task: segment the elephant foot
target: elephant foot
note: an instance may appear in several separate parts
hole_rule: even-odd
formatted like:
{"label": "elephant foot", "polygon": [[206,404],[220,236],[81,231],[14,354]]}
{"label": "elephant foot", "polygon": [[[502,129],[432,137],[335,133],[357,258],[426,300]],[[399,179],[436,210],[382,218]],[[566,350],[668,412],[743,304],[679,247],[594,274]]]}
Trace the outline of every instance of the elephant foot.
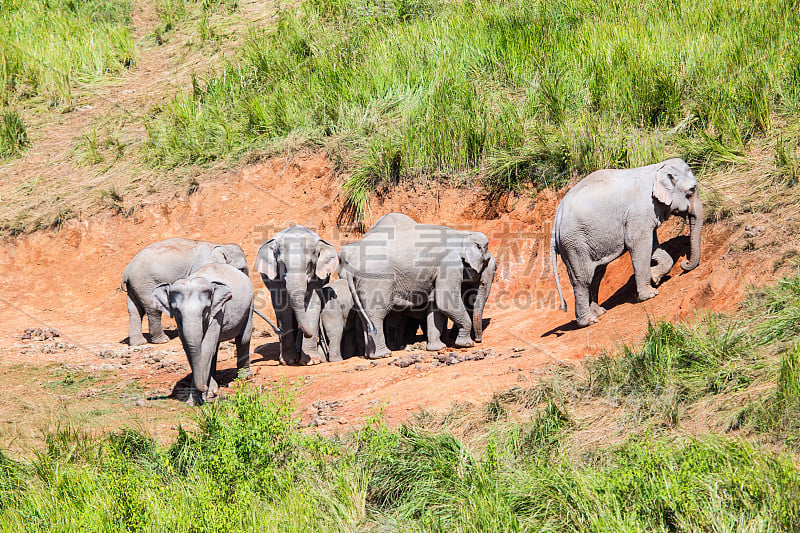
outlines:
{"label": "elephant foot", "polygon": [[343,361],[343,357],[342,359],[341,355],[329,355],[327,359],[328,362],[339,362]]}
{"label": "elephant foot", "polygon": [[139,336],[137,337],[129,337],[129,343],[128,341],[129,346],[138,346],[147,344],[147,340],[143,336]]}
{"label": "elephant foot", "polygon": [[590,307],[593,314],[597,317],[599,317],[606,313],[606,309],[596,303],[592,303]]}
{"label": "elephant foot", "polygon": [[322,361],[316,357],[311,357],[309,358],[304,360],[299,363],[303,366],[309,366],[321,364]]}
{"label": "elephant foot", "polygon": [[387,348],[385,348],[381,350],[376,350],[375,352],[368,354],[368,358],[371,359],[377,359],[384,358],[390,356],[392,352]]}
{"label": "elephant foot", "polygon": [[208,389],[206,397],[213,397],[217,395],[219,390],[219,386],[215,379],[212,377],[210,380]]}
{"label": "elephant foot", "polygon": [[666,276],[668,272],[664,272],[666,273],[652,273],[651,276],[652,285],[657,286],[663,281]]}
{"label": "elephant foot", "polygon": [[595,315],[591,315],[587,317],[580,317],[576,319],[577,325],[582,328],[583,327],[587,327],[592,324],[598,323],[598,319]]}
{"label": "elephant foot", "polygon": [[166,343],[170,340],[169,337],[163,332],[158,335],[151,335],[151,338],[150,343],[155,344],[161,344]]}
{"label": "elephant foot", "polygon": [[299,359],[295,357],[293,358],[286,358],[282,355],[280,355],[279,358],[279,363],[280,365],[289,366],[295,366],[299,364]]}
{"label": "elephant foot", "polygon": [[455,341],[454,345],[458,348],[469,348],[474,346],[474,341],[468,336],[458,336]]}
{"label": "elephant foot", "polygon": [[187,398],[186,403],[189,406],[199,406],[203,405],[204,401],[203,395],[198,392],[193,390]]}
{"label": "elephant foot", "polygon": [[428,342],[426,346],[426,350],[429,351],[437,352],[442,349],[446,348],[446,344],[440,341],[436,341],[438,342]]}
{"label": "elephant foot", "polygon": [[638,301],[641,302],[645,301],[654,297],[658,294],[658,290],[651,287],[646,287],[645,289],[638,291]]}

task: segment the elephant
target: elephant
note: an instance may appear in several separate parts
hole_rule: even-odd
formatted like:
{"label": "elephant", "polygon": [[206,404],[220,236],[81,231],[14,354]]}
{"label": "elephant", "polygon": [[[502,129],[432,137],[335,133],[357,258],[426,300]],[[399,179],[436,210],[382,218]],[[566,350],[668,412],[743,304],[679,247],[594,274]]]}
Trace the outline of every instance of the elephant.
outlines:
{"label": "elephant", "polygon": [[[482,315],[496,271],[496,262],[488,249],[488,237],[481,232],[459,231],[443,226],[420,224],[400,213],[390,213],[380,218],[372,229],[360,240],[341,247],[339,253],[339,276],[347,281],[359,312],[368,331],[367,357],[378,358],[391,355],[384,336],[384,319],[392,310],[423,309],[427,312],[428,350],[436,351],[446,346],[440,341],[447,317],[451,319],[458,331],[455,347],[469,347],[482,340]],[[466,282],[479,286],[474,302],[472,316],[467,310],[463,301],[462,286]]]}
{"label": "elephant", "polygon": [[187,402],[191,404],[201,404],[217,394],[216,369],[217,355],[220,342],[235,339],[237,355],[237,368],[247,376],[251,375],[249,359],[254,299],[254,290],[249,277],[231,265],[211,263],[199,269],[188,278],[182,278],[170,283],[162,283],[152,290],[152,302],[162,311],[176,320],[181,341],[192,371],[192,389]]}
{"label": "elephant", "polygon": [[314,364],[321,362],[317,350],[321,301],[320,290],[338,268],[338,256],[335,248],[313,231],[301,225],[296,225],[283,230],[261,245],[257,253],[255,267],[269,291],[281,333],[280,350],[280,364]]}
{"label": "elephant", "polygon": [[629,250],[633,266],[638,300],[643,301],[654,297],[659,292],[650,284],[658,285],[674,264],[672,257],[659,245],[655,230],[672,214],[686,217],[690,228],[690,257],[681,263],[681,268],[688,273],[699,265],[701,251],[701,233],[704,215],[697,182],[686,162],[676,158],[643,167],[616,170],[608,169],[593,172],[568,191],[557,208],[553,224],[551,240],[551,259],[562,310],[567,311],[558,276],[557,255],[562,257],[574,290],[577,326],[584,327],[596,322],[605,311],[598,303],[599,285],[609,263]]}
{"label": "elephant", "polygon": [[341,361],[344,356],[363,354],[365,345],[363,323],[356,310],[353,298],[346,280],[338,279],[325,285],[321,292],[320,337],[323,353],[328,362]]}
{"label": "elephant", "polygon": [[129,332],[128,341],[131,346],[147,344],[142,332],[142,322],[145,312],[148,317],[149,330],[152,343],[164,343],[169,340],[163,331],[161,321],[161,311],[152,301],[152,290],[161,283],[170,283],[190,275],[205,265],[211,263],[227,263],[248,275],[248,267],[243,250],[237,244],[217,244],[181,238],[172,238],[148,245],[137,253],[124,270],[120,288],[127,293],[127,305],[129,316]]}

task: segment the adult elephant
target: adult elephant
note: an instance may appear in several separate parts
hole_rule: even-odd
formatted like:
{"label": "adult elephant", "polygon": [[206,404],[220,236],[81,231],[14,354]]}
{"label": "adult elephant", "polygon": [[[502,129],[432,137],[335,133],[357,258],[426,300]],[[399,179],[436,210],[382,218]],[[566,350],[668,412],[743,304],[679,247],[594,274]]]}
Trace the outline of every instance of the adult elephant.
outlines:
{"label": "adult elephant", "polygon": [[147,314],[151,343],[164,343],[169,340],[163,331],[161,320],[162,311],[153,300],[152,294],[155,287],[164,283],[171,283],[181,278],[186,278],[208,263],[219,263],[228,264],[248,275],[247,262],[243,251],[237,244],[219,244],[182,238],[171,238],[148,245],[137,253],[124,270],[120,288],[127,293],[127,304],[129,315],[129,345],[133,346],[147,343],[142,331],[143,315]]}
{"label": "adult elephant", "polygon": [[[482,315],[495,273],[496,263],[488,248],[488,237],[481,232],[459,231],[443,226],[420,224],[404,214],[391,213],[382,217],[361,240],[341,247],[339,253],[340,264],[339,273],[349,284],[356,306],[366,325],[371,346],[367,347],[367,355],[372,358],[384,357],[391,353],[387,347],[384,332],[384,319],[391,310],[423,309],[427,312],[428,350],[437,350],[445,346],[439,339],[447,318],[451,319],[458,331],[455,347],[469,347],[474,345],[472,334],[479,343],[482,337]],[[477,284],[478,289],[474,298],[472,315],[467,311],[462,293],[462,286],[465,282]]]}
{"label": "adult elephant", "polygon": [[281,364],[314,364],[320,362],[317,351],[320,311],[320,292],[338,266],[338,258],[335,248],[313,231],[301,225],[296,225],[283,230],[261,245],[257,254],[255,265],[270,293],[278,324],[281,331],[280,360]]}
{"label": "adult elephant", "polygon": [[576,319],[579,326],[583,327],[596,322],[605,311],[598,303],[599,286],[608,264],[628,250],[631,255],[638,299],[643,302],[659,293],[651,284],[658,284],[675,262],[658,243],[656,229],[672,214],[687,217],[690,228],[690,255],[681,265],[684,272],[698,267],[701,253],[701,233],[704,215],[697,182],[688,165],[678,158],[639,168],[615,170],[606,169],[591,173],[565,195],[557,209],[554,221],[551,242],[552,264],[563,311],[567,309],[561,290],[557,267],[557,255],[561,255],[574,290]]}

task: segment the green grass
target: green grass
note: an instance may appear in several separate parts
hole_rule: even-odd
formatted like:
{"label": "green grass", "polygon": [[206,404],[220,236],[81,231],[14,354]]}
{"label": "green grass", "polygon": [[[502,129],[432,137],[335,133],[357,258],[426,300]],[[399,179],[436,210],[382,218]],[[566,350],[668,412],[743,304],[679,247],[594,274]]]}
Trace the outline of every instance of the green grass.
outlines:
{"label": "green grass", "polygon": [[568,456],[560,447],[575,426],[564,407],[551,400],[531,420],[506,427],[488,426],[489,436],[484,445],[472,445],[446,431],[430,432],[411,426],[388,430],[379,417],[368,420],[361,429],[337,438],[303,434],[293,417],[292,392],[280,387],[270,393],[239,383],[235,395],[199,409],[197,429],[190,433],[181,429],[173,443],[162,447],[143,431],[127,429],[99,438],[68,427],[47,435],[45,448],[31,457],[14,460],[0,454],[0,528],[5,531],[78,530],[103,531],[492,531],[793,531],[800,518],[800,469],[789,459],[765,454],[743,442],[720,437],[698,439],[638,436],[618,446],[602,447],[582,457]]}
{"label": "green grass", "polygon": [[742,429],[768,434],[795,447],[800,443],[800,353],[800,347],[795,343],[800,329],[800,263],[794,273],[778,280],[773,285],[751,290],[738,315],[707,315],[694,326],[661,321],[649,324],[642,345],[623,345],[617,354],[604,354],[586,364],[587,378],[578,387],[592,397],[603,397],[627,407],[637,422],[648,420],[667,427],[678,426],[691,408],[714,397],[729,397],[747,391],[749,387],[776,381],[776,387],[757,394],[741,408],[735,409],[728,423],[728,430]]}
{"label": "green grass", "polygon": [[0,159],[19,155],[25,147],[30,143],[27,134],[27,130],[19,114],[13,111],[8,110],[0,112]]}
{"label": "green grass", "polygon": [[0,92],[0,105],[40,95],[51,103],[69,102],[75,86],[95,82],[120,71],[132,64],[134,52],[133,39],[129,28],[131,6],[128,0],[99,1],[51,0],[4,0],[0,5]]}
{"label": "green grass", "polygon": [[424,174],[465,180],[484,174],[490,186],[508,189],[530,181],[543,186],[561,184],[572,173],[652,163],[668,154],[681,155],[699,168],[739,162],[749,141],[772,130],[774,116],[789,116],[800,110],[800,46],[800,14],[791,0],[753,2],[719,0],[659,2],[564,0],[558,2],[398,0],[383,3],[366,0],[311,0],[281,11],[276,28],[256,30],[224,67],[193,82],[191,91],[158,110],[149,126],[148,157],[153,164],[168,167],[234,158],[256,146],[277,149],[301,142],[342,146],[353,174],[345,189],[355,210],[363,212],[365,195],[380,183]]}

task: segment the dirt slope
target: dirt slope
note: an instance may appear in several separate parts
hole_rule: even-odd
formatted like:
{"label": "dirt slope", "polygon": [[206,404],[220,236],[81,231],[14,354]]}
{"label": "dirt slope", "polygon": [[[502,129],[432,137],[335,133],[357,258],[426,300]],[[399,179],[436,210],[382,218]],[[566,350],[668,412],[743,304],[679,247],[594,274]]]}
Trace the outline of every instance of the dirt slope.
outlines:
{"label": "dirt slope", "polygon": [[[300,383],[300,405],[309,409],[304,418],[348,423],[364,418],[374,406],[383,406],[391,421],[399,422],[418,408],[444,410],[454,402],[480,402],[496,391],[539,378],[553,362],[574,362],[641,337],[648,319],[691,319],[698,313],[735,309],[747,284],[758,284],[773,276],[774,262],[758,252],[741,251],[768,234],[754,236],[727,224],[707,224],[703,236],[703,258],[698,269],[682,275],[677,261],[671,277],[662,284],[658,297],[644,303],[632,303],[631,265],[627,255],[610,265],[599,294],[609,311],[598,324],[585,329],[573,329],[572,294],[563,263],[558,266],[570,313],[560,313],[549,258],[550,222],[562,192],[545,191],[535,196],[494,198],[474,190],[447,188],[431,181],[403,185],[371,203],[369,214],[372,221],[390,211],[401,211],[420,221],[481,230],[490,237],[490,249],[498,259],[499,269],[485,316],[489,321],[480,350],[492,349],[486,358],[443,366],[431,358],[404,368],[389,364],[391,358],[372,363],[361,358],[311,367],[286,367],[277,365],[277,343],[261,322],[253,345],[256,382],[267,383],[282,379]],[[42,231],[6,242],[0,250],[0,295],[5,311],[0,327],[0,371],[27,365],[68,364],[72,368],[106,372],[108,382],[134,380],[156,397],[177,396],[189,372],[178,341],[131,351],[123,343],[127,333],[127,311],[118,280],[125,265],[138,250],[152,241],[178,236],[241,244],[251,264],[259,244],[291,223],[305,224],[338,246],[359,237],[336,226],[343,203],[333,165],[320,154],[287,159],[276,159],[232,173],[202,187],[195,195],[144,208],[129,218],[107,214],[68,223],[58,231]],[[59,331],[68,348],[31,349],[30,341],[19,342],[23,329],[48,326]],[[688,232],[679,220],[671,220],[659,230],[661,242],[680,250]],[[252,276],[259,308],[271,316],[270,302],[259,276]],[[223,347],[221,367],[234,369],[231,346]],[[171,399],[159,404],[173,410],[180,402]],[[231,380],[235,371],[229,370],[223,377]],[[455,352],[475,354],[474,348]]]}

